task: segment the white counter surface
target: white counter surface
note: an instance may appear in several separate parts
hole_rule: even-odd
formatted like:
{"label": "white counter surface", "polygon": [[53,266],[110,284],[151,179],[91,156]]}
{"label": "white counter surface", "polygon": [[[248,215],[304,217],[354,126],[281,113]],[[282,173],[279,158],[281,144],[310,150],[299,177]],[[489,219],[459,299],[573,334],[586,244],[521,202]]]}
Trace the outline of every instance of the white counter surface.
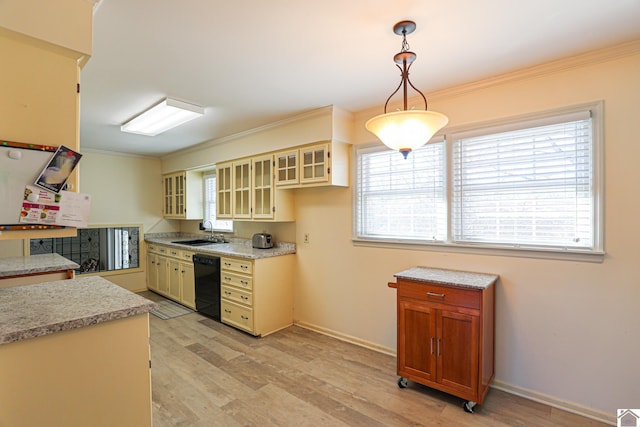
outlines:
{"label": "white counter surface", "polygon": [[0,258],[0,278],[33,274],[44,273],[68,270],[73,270],[79,268],[78,264],[63,257],[55,252],[51,254],[46,254],[27,256]]}
{"label": "white counter surface", "polygon": [[54,333],[66,330],[84,327],[104,322],[145,313],[157,308],[157,304],[131,292],[99,276],[92,276],[67,280],[60,280],[25,286],[19,286],[0,289],[0,344],[7,343]]}

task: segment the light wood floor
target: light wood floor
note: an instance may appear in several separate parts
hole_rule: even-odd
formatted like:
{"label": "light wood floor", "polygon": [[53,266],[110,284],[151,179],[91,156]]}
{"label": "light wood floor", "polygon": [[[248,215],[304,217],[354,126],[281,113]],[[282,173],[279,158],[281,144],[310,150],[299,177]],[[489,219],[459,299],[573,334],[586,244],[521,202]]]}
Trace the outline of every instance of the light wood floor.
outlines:
{"label": "light wood floor", "polygon": [[[191,426],[442,426],[605,426],[600,423],[496,390],[491,389],[483,404],[476,407],[474,414],[464,413],[459,399],[412,382],[407,389],[399,389],[396,383],[395,358],[294,326],[263,338],[255,338],[195,313],[164,321],[150,314],[151,340],[153,412],[154,427]],[[156,300],[161,297],[146,291],[143,296]]]}

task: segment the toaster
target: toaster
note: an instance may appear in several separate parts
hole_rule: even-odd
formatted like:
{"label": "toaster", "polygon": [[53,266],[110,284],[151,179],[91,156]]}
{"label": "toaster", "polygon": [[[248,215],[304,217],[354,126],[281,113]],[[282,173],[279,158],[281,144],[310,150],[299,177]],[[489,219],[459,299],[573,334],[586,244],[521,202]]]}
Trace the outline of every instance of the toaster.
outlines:
{"label": "toaster", "polygon": [[253,248],[268,249],[273,247],[272,235],[267,233],[255,233],[252,238],[252,244]]}

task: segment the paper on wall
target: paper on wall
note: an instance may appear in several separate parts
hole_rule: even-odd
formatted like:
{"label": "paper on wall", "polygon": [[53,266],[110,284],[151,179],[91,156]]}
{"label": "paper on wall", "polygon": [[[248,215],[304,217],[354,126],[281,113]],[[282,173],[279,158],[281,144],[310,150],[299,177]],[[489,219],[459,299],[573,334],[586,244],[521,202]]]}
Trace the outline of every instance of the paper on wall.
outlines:
{"label": "paper on wall", "polygon": [[20,215],[20,223],[27,223],[66,226],[80,228],[87,227],[89,215],[91,196],[87,194],[75,193],[62,190],[56,194],[28,184],[25,188],[24,198]]}

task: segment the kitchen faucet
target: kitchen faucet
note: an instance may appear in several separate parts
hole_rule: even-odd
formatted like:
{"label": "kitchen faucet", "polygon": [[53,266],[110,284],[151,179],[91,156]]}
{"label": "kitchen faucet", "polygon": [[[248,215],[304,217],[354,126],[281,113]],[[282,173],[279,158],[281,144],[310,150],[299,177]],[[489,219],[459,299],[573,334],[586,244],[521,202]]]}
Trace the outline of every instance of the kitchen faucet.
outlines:
{"label": "kitchen faucet", "polygon": [[202,227],[206,230],[206,224],[209,223],[210,227],[211,234],[209,238],[209,240],[210,240],[214,242],[225,242],[223,234],[215,235],[212,221],[208,220],[202,223]]}

